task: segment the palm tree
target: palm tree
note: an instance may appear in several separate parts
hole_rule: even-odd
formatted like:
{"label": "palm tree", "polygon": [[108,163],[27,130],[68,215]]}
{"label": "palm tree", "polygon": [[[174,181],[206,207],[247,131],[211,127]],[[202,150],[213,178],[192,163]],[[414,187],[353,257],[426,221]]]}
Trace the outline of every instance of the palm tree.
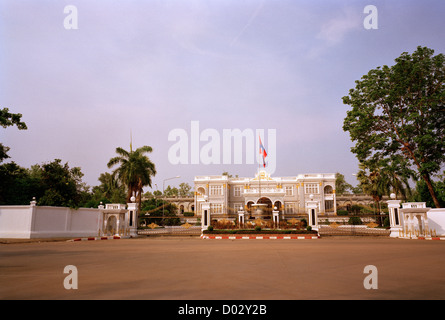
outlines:
{"label": "palm tree", "polygon": [[371,169],[362,163],[359,166],[360,170],[357,175],[357,178],[363,191],[367,194],[373,197],[374,200],[377,204],[380,213],[380,202],[384,194],[389,195],[393,191],[396,195],[400,195],[405,198],[412,193],[409,184],[409,179],[408,172],[400,172],[393,166],[387,166],[379,168],[375,168]]}
{"label": "palm tree", "polygon": [[381,170],[377,169],[367,171],[369,170],[364,165],[360,165],[360,170],[357,174],[357,180],[359,181],[359,185],[362,189],[364,193],[370,195],[376,203],[380,213],[380,202],[384,194],[389,194],[390,191],[387,176],[383,174],[381,174]]}
{"label": "palm tree", "polygon": [[116,152],[119,156],[114,157],[110,159],[107,165],[109,169],[117,164],[121,165],[113,171],[113,175],[116,176],[119,181],[127,187],[127,194],[126,201],[128,203],[134,194],[140,211],[141,207],[141,200],[143,187],[148,185],[150,188],[152,182],[151,177],[156,174],[155,164],[144,154],[152,152],[152,148],[149,146],[143,146],[133,151],[130,144],[130,150],[129,152],[120,147],[116,148]]}
{"label": "palm tree", "polygon": [[405,201],[408,197],[412,195],[412,191],[410,186],[409,183],[409,179],[410,177],[397,172],[391,168],[387,168],[389,169],[384,171],[387,176],[387,178],[389,183],[392,188],[392,192],[397,195],[400,195]]}
{"label": "palm tree", "polygon": [[124,201],[125,197],[125,186],[113,175],[107,172],[105,173],[101,173],[98,179],[101,183],[96,189],[99,194],[103,197],[114,203]]}

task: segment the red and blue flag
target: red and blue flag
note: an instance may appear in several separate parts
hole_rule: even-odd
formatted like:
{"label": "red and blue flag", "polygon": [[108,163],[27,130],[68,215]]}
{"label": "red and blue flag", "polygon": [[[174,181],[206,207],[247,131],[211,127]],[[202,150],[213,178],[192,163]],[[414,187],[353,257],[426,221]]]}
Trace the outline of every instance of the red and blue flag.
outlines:
{"label": "red and blue flag", "polygon": [[261,156],[262,154],[263,163],[263,167],[267,167],[266,166],[265,158],[267,157],[267,153],[262,143],[261,138],[260,136],[259,138],[259,152]]}

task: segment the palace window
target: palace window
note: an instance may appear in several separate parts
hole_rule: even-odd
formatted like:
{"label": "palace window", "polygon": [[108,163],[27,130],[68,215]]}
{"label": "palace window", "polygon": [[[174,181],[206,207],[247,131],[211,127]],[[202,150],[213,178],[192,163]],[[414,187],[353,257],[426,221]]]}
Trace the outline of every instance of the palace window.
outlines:
{"label": "palace window", "polygon": [[285,213],[288,214],[293,214],[295,209],[295,204],[293,203],[285,203]]}
{"label": "palace window", "polygon": [[235,186],[234,189],[234,196],[237,197],[241,196],[241,187],[239,186]]}
{"label": "palace window", "polygon": [[205,194],[205,189],[202,187],[198,187],[197,191],[197,195],[200,196],[206,195]]}
{"label": "palace window", "polygon": [[235,203],[233,206],[233,212],[231,212],[229,213],[233,213],[237,214],[239,210],[242,210],[243,208],[243,203]]}
{"label": "palace window", "polygon": [[213,214],[221,214],[222,212],[223,204],[210,204],[211,212]]}
{"label": "palace window", "polygon": [[325,200],[325,211],[328,212],[333,212],[334,210],[334,201],[332,200]]}
{"label": "palace window", "polygon": [[332,186],[328,185],[327,184],[324,188],[324,193],[327,194],[333,194],[333,190]]}
{"label": "palace window", "polygon": [[319,184],[317,183],[305,183],[304,185],[305,189],[305,193],[308,194],[318,194],[319,192]]}
{"label": "palace window", "polygon": [[285,195],[288,196],[292,196],[293,194],[293,187],[291,186],[286,186],[285,189]]}
{"label": "palace window", "polygon": [[222,186],[220,185],[211,185],[210,188],[210,195],[222,195]]}

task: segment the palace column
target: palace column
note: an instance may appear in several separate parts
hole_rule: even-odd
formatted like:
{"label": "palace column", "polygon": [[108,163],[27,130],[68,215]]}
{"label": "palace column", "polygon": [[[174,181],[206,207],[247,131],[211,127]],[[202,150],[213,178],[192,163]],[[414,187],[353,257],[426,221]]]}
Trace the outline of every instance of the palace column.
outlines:
{"label": "palace column", "polygon": [[386,201],[388,205],[389,214],[390,226],[390,237],[399,237],[402,227],[401,217],[399,209],[400,209],[400,204],[401,200],[395,200],[396,195],[393,192],[390,196],[392,200],[390,200]]}
{"label": "palace column", "polygon": [[312,227],[312,229],[318,230],[318,201],[314,201],[313,199],[313,195],[311,193],[310,197],[310,201],[307,201],[306,205],[306,209],[308,214],[309,219],[308,220],[308,225]]}
{"label": "palace column", "polygon": [[135,201],[135,196],[131,197],[131,203],[127,203],[127,223],[130,235],[130,236],[135,237],[137,236],[137,226],[138,212],[137,203],[133,201]]}
{"label": "palace column", "polygon": [[208,203],[203,203],[202,206],[202,231],[206,230],[211,224],[210,209],[210,204]]}
{"label": "palace column", "polygon": [[279,210],[277,210],[277,207],[274,207],[274,210],[272,211],[273,215],[273,223],[275,228],[278,228],[279,226]]}
{"label": "palace column", "polygon": [[238,211],[238,218],[239,228],[242,228],[244,225],[244,218],[245,214],[244,212],[244,208],[241,206]]}
{"label": "palace column", "polygon": [[211,224],[210,213],[210,204],[208,201],[208,197],[209,196],[205,195],[198,201],[200,203],[201,213],[201,227],[202,231],[206,230]]}
{"label": "palace column", "polygon": [[337,190],[333,189],[333,200],[334,204],[333,202],[334,206],[334,215],[337,215],[337,211],[336,196],[336,191]]}

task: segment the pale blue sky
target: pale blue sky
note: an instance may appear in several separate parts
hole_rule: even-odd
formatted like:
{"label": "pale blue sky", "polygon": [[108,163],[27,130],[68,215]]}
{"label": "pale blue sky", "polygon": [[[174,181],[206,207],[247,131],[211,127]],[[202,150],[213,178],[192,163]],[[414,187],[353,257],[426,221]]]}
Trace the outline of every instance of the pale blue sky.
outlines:
{"label": "pale blue sky", "polygon": [[[385,64],[391,65],[402,52],[412,52],[420,45],[432,48],[437,53],[444,53],[445,1],[294,1],[186,1],[77,1],[32,1],[2,0],[0,4],[0,98],[0,106],[22,114],[29,130],[22,132],[13,127],[0,131],[0,141],[10,147],[11,160],[25,167],[59,158],[73,166],[81,166],[87,184],[96,185],[99,173],[112,171],[105,166],[118,146],[129,148],[131,129],[134,147],[149,145],[155,150],[150,156],[159,170],[154,180],[160,190],[164,179],[178,175],[182,178],[167,182],[174,185],[184,181],[192,184],[194,175],[219,174],[225,171],[242,176],[252,176],[257,168],[251,165],[171,165],[166,154],[173,143],[166,140],[171,129],[182,128],[189,132],[191,120],[199,120],[201,128],[228,129],[277,129],[277,167],[274,176],[290,176],[302,173],[343,173],[349,182],[356,184],[353,173],[357,172],[357,161],[350,151],[351,141],[341,127],[348,108],[340,99],[355,86],[354,82],[371,69]],[[367,30],[363,27],[364,7],[371,4],[378,8],[378,30]],[[66,30],[63,25],[66,15],[63,10],[67,4],[78,8],[78,30]]]}

